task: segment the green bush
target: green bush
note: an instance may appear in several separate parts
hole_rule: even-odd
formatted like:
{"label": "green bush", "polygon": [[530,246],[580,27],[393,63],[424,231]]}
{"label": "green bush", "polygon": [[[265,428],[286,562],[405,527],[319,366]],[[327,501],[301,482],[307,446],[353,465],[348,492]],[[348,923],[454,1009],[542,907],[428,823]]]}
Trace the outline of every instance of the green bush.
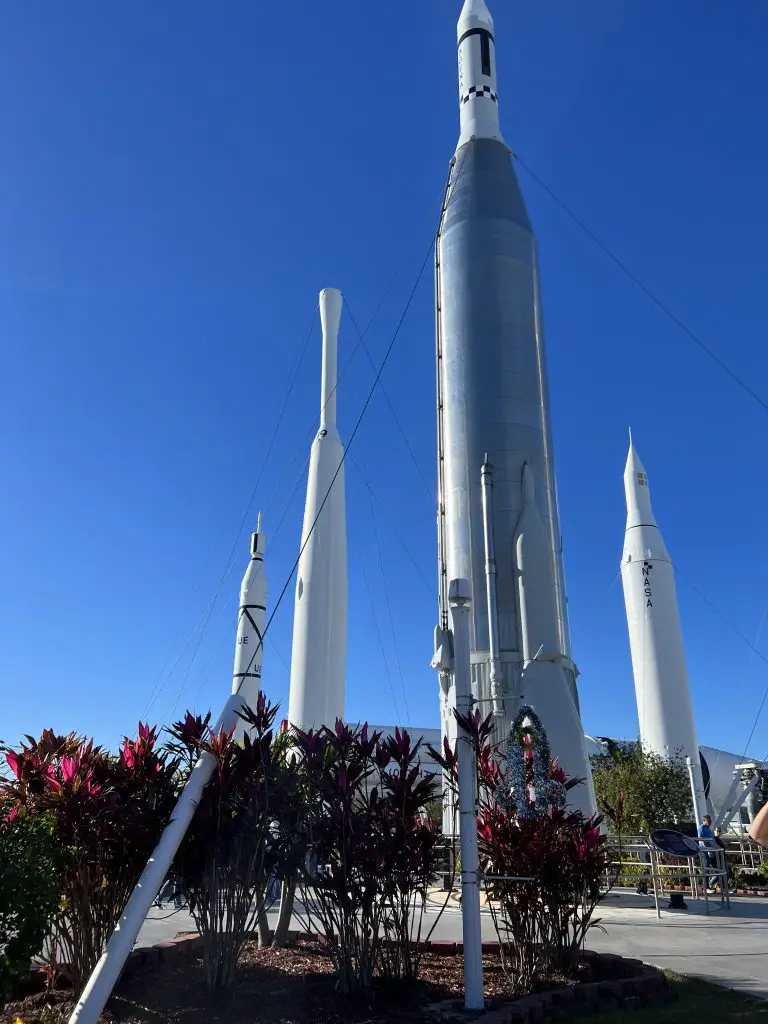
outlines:
{"label": "green bush", "polygon": [[651,830],[664,827],[671,827],[687,832],[694,819],[691,798],[690,785],[686,762],[679,756],[668,758],[643,750],[639,743],[621,743],[607,741],[607,753],[590,756],[594,789],[600,810],[607,820],[614,835],[648,835]]}
{"label": "green bush", "polygon": [[61,895],[61,879],[59,859],[53,837],[54,825],[52,814],[33,818],[20,813],[14,814],[0,804],[0,994],[6,997],[11,994],[15,984],[29,973],[32,958],[40,953],[58,909]]}

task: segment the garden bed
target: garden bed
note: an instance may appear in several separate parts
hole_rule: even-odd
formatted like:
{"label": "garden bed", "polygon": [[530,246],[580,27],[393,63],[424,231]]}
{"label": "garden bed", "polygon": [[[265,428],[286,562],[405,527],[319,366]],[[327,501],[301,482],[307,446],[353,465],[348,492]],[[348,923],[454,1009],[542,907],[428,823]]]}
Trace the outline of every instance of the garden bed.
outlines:
{"label": "garden bed", "polygon": [[[428,945],[423,953],[419,981],[413,984],[377,982],[371,999],[345,999],[336,992],[330,959],[316,936],[301,936],[286,949],[257,949],[254,943],[247,945],[240,962],[240,975],[233,995],[213,998],[206,994],[198,936],[190,936],[132,954],[121,982],[102,1020],[106,1024],[209,1024],[215,1022],[238,1024],[421,1024],[462,1018],[463,962],[460,943],[436,942]],[[487,1012],[471,1019],[491,1024],[569,1017],[588,1010],[643,1006],[666,997],[667,985],[662,973],[637,961],[586,952],[577,985],[562,977],[540,982],[540,990],[513,1003],[507,1000],[507,983],[495,943],[485,943],[483,955]],[[72,999],[65,990],[47,994],[41,992],[6,1006],[0,1017],[1,1024],[59,1024],[67,1021]]]}

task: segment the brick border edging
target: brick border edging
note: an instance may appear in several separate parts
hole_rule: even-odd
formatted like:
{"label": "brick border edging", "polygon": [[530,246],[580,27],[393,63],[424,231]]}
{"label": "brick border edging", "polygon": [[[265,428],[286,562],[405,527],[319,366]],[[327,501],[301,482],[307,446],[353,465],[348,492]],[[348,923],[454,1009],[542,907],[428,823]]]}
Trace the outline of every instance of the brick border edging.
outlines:
{"label": "brick border edging", "polygon": [[581,954],[586,963],[621,964],[632,971],[629,977],[576,984],[531,995],[507,1003],[478,1017],[476,1024],[532,1024],[549,1019],[552,1012],[559,1020],[582,1015],[586,1012],[610,1011],[620,1009],[632,1010],[668,1000],[670,993],[669,981],[659,969],[634,958],[622,957],[616,954],[600,954],[585,949]]}
{"label": "brick border edging", "polygon": [[[548,1018],[553,1010],[560,1020],[590,1010],[636,1009],[668,999],[670,994],[669,981],[658,968],[639,960],[612,954],[583,950],[582,959],[589,964],[621,965],[630,972],[628,977],[575,984],[527,996],[504,1004],[477,1017],[476,1024],[535,1024]],[[202,944],[200,934],[195,933],[133,951],[126,961],[124,975],[136,968],[163,964],[172,956],[178,953],[198,951]],[[421,950],[447,956],[463,955],[463,943],[445,940],[417,943]],[[288,941],[307,940],[325,941],[322,935],[292,930],[288,934]],[[482,942],[482,953],[498,952],[498,941]]]}

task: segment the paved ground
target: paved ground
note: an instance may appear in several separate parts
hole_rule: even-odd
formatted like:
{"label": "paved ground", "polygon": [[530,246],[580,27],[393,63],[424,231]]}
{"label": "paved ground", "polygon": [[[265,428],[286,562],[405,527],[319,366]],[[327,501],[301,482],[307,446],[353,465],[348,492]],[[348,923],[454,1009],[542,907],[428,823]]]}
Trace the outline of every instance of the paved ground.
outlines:
{"label": "paved ground", "polygon": [[[662,911],[661,921],[657,918],[652,899],[623,893],[609,896],[598,909],[605,931],[592,929],[587,945],[591,949],[628,955],[680,973],[702,978],[768,999],[768,900],[737,898],[731,900],[731,909],[720,910],[717,899],[710,902],[711,913],[706,917],[703,901],[688,900],[688,912]],[[139,936],[138,945],[149,945],[175,936],[178,932],[195,930],[193,921],[185,909],[175,913],[169,908],[165,910],[153,910]],[[459,907],[451,905],[437,924],[433,938],[461,939],[461,919]],[[483,937],[496,938],[489,915],[484,911],[482,917]],[[435,920],[435,913],[425,916],[425,935]],[[294,927],[303,928],[301,921],[294,921]],[[277,915],[270,915],[272,925]]]}

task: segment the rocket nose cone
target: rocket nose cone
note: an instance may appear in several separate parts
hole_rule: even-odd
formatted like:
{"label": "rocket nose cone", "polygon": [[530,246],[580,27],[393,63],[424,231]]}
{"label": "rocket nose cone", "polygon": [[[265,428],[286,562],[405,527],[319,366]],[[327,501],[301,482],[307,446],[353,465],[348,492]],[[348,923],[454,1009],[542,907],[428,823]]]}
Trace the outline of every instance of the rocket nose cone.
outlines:
{"label": "rocket nose cone", "polygon": [[493,31],[493,19],[484,0],[465,0],[457,25],[457,34],[460,39],[469,29],[481,27]]}
{"label": "rocket nose cone", "polygon": [[319,299],[321,322],[324,332],[328,331],[334,333],[338,331],[341,315],[343,300],[342,292],[337,289],[333,288],[325,288],[320,292]]}
{"label": "rocket nose cone", "polygon": [[625,477],[635,474],[642,474],[647,477],[646,472],[632,441],[631,436],[624,473]]}

